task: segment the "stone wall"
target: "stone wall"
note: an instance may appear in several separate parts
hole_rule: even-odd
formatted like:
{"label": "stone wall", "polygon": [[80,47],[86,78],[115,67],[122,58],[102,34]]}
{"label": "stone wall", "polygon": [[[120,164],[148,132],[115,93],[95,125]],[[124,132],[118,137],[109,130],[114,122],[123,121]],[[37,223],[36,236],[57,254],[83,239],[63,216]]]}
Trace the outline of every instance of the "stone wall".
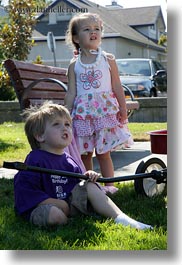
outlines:
{"label": "stone wall", "polygon": [[139,101],[140,107],[138,111],[137,109],[129,119],[130,122],[167,122],[167,97],[158,97],[154,98],[140,98],[136,99]]}
{"label": "stone wall", "polygon": [[[167,98],[165,97],[160,97],[156,98],[142,98],[136,99],[140,102],[140,107],[138,111],[137,109],[129,119],[130,122],[167,122]],[[2,123],[8,121],[21,122],[22,120],[20,106],[18,102],[14,101],[0,101],[0,123]]]}
{"label": "stone wall", "polygon": [[15,101],[0,101],[0,124],[1,124],[8,121],[19,122],[23,121],[22,120],[22,118],[20,114],[21,112],[19,103]]}

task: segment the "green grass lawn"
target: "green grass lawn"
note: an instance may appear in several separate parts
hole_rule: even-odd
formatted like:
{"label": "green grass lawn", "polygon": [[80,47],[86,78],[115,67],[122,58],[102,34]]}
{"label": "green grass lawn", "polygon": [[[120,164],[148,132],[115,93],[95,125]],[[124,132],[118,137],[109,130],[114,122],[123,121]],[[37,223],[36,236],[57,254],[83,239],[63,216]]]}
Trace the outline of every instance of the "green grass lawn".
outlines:
{"label": "green grass lawn", "polygon": [[15,215],[13,208],[13,180],[0,179],[0,249],[3,250],[167,250],[167,216],[166,201],[165,197],[161,195],[155,198],[147,198],[137,195],[134,190],[132,183],[128,184],[115,184],[120,189],[117,193],[111,196],[115,202],[125,213],[138,220],[154,225],[155,227],[153,231],[138,231],[135,229],[129,227],[125,227],[121,225],[117,225],[111,220],[106,219],[99,216],[88,217],[82,216],[71,219],[68,224],[63,226],[52,229],[41,229],[30,225]]}
{"label": "green grass lawn", "polygon": [[[82,216],[71,219],[67,225],[51,229],[41,229],[32,226],[14,214],[14,208],[13,185],[13,179],[0,179],[0,249],[3,250],[167,250],[167,210],[166,206],[167,202],[167,197],[163,194],[154,198],[143,197],[135,193],[133,182],[119,183],[114,184],[120,189],[117,193],[111,196],[114,202],[127,214],[133,218],[145,223],[153,225],[154,231],[138,231],[129,227],[125,227],[121,225],[117,225],[111,220],[106,219],[99,216],[88,217]],[[3,161],[23,161],[30,148],[25,137],[23,127],[23,123],[5,123],[0,125],[0,168],[2,165]],[[160,124],[156,123],[146,124],[136,123],[130,123],[129,127],[134,136],[134,140],[149,140],[148,135],[145,133],[152,130],[165,129],[168,125],[165,123]]]}
{"label": "green grass lawn", "polygon": [[[3,161],[19,161],[23,162],[26,155],[30,150],[30,148],[25,135],[24,132],[24,123],[14,123],[8,122],[6,123],[0,124],[0,167],[2,167],[3,163]],[[129,128],[133,136],[134,141],[149,141],[150,137],[147,133],[147,132],[155,130],[166,129],[167,127],[167,123],[129,123]]]}

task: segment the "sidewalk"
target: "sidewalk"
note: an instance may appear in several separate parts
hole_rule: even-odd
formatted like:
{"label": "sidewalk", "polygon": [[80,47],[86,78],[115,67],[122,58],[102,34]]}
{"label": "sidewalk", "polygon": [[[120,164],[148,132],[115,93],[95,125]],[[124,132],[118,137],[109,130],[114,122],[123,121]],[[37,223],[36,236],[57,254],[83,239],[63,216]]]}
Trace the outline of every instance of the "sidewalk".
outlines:
{"label": "sidewalk", "polygon": [[[153,154],[151,152],[151,145],[150,141],[146,142],[135,142],[133,146],[130,148],[123,150],[118,150],[114,152],[110,153],[113,161],[115,171],[115,177],[122,176],[132,175],[135,174],[137,168],[141,161],[143,160],[145,161],[152,157],[157,157],[164,161],[164,162],[167,166],[167,155],[163,155]],[[99,171],[99,165],[95,157],[94,159],[94,170]]]}
{"label": "sidewalk", "polygon": [[[112,152],[111,155],[113,161],[115,172],[115,177],[118,176],[124,176],[131,175],[135,174],[135,172],[140,162],[143,160],[145,161],[152,157],[158,157],[163,160],[166,165],[167,165],[167,155],[163,155],[151,154],[150,147],[150,142],[135,142],[133,146],[130,148],[123,150],[123,149]],[[13,178],[17,171],[12,169],[0,168],[0,178]],[[98,172],[99,172],[99,165],[97,160],[95,156],[93,159],[94,165],[94,170]]]}

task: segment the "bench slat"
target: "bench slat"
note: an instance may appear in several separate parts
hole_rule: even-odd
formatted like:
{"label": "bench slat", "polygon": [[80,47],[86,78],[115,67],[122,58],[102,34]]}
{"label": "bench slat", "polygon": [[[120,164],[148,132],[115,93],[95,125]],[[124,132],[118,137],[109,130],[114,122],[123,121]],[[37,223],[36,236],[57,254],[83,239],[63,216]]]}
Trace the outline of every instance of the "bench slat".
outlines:
{"label": "bench slat", "polygon": [[[57,91],[61,90],[61,86],[56,83],[46,82],[42,81],[44,82],[41,82],[35,85],[33,89],[40,90],[45,90],[50,91],[48,90],[53,91],[51,90]],[[25,80],[20,81],[22,82],[17,81],[16,84],[16,88],[20,93],[22,89],[22,85],[23,86],[23,90],[27,88],[32,82],[33,81]]]}
{"label": "bench slat", "polygon": [[[56,83],[52,82],[46,82],[42,81],[37,84],[27,93],[25,93],[26,89],[34,80],[38,80],[41,78],[53,78],[63,82],[67,85],[68,81],[67,74],[67,68],[58,68],[58,67],[42,65],[29,63],[16,60],[7,59],[4,64],[7,70],[10,77],[16,93],[17,97],[22,108],[28,107],[31,104],[41,104],[45,100],[51,100],[55,102],[60,104],[64,104],[65,91],[61,86]],[[140,107],[138,101],[126,100],[126,105],[129,112],[132,112]],[[26,97],[22,100],[23,95]]]}
{"label": "bench slat", "polygon": [[[18,61],[19,60],[14,60],[8,59],[12,62],[9,62],[11,65],[10,67],[18,69],[22,69],[26,70],[29,69],[29,71],[33,71],[43,73],[48,73],[57,74],[55,73],[62,75],[66,75],[67,71],[67,69],[65,68],[61,68],[50,66],[43,65],[39,64],[34,64],[26,62]],[[9,68],[8,64],[9,63],[7,61],[7,65]]]}
{"label": "bench slat", "polygon": [[[35,106],[36,105],[40,105],[46,100],[39,99],[41,98],[37,99],[31,99],[30,97],[28,104],[31,105]],[[64,99],[61,100],[60,98],[60,100],[56,99],[55,99],[51,101],[55,102],[53,103],[64,105]]]}
{"label": "bench slat", "polygon": [[[42,78],[54,78],[59,80],[67,84],[67,76],[65,76],[61,74],[52,74],[51,72],[47,73],[47,72],[45,73],[32,71],[26,70],[27,71],[23,70],[20,70],[19,68],[18,73],[20,77],[21,75],[21,79],[26,80],[34,81],[34,80]],[[17,79],[19,78],[17,74]],[[15,79],[16,77],[14,73]]]}
{"label": "bench slat", "polygon": [[35,99],[39,99],[37,98],[43,99],[47,99],[45,100],[51,99],[49,100],[54,99],[64,99],[66,93],[64,91],[60,92],[55,92],[57,93],[50,91],[43,91],[31,90],[29,94],[28,93],[28,98]]}
{"label": "bench slat", "polygon": [[[49,82],[43,82],[45,81],[41,82],[37,84],[33,87],[33,90],[37,90],[42,91],[46,90],[47,91],[59,91],[57,92],[61,91],[61,89],[60,85],[59,85],[55,83]],[[33,81],[26,80],[22,80],[23,85],[25,88],[29,86],[32,82]]]}

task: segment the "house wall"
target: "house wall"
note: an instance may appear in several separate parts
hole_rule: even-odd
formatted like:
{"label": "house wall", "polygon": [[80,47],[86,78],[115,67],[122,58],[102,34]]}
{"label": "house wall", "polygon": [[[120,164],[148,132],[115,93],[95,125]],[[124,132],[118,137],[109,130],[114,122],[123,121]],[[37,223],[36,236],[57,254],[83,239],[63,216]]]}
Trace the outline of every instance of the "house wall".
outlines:
{"label": "house wall", "polygon": [[[36,41],[35,44],[36,44],[31,50],[28,57],[28,61],[32,61],[35,60],[38,55],[40,55],[44,64],[49,65],[54,65],[54,59],[53,54],[49,49],[47,44],[47,40],[46,39],[43,41]],[[56,66],[64,68],[68,67],[70,61],[73,55],[73,53],[71,49],[67,46],[64,40],[56,40],[56,48],[55,52],[56,60]]]}
{"label": "house wall", "polygon": [[117,44],[116,57],[119,58],[125,58],[140,57],[138,58],[143,57],[143,50],[141,46],[140,47],[135,44],[132,42],[128,40],[124,39],[117,39]]}
{"label": "house wall", "polygon": [[156,24],[153,26],[147,26],[149,27],[143,26],[139,26],[135,27],[135,31],[136,30],[141,33],[145,36],[150,38],[153,39],[158,40],[160,36],[159,35],[157,29]]}
{"label": "house wall", "polygon": [[114,43],[114,39],[110,44],[110,45],[115,52],[114,53],[116,58],[150,58],[155,59],[163,63],[166,59],[166,54],[160,52],[156,50],[154,50],[148,47],[147,48],[144,46],[140,46],[133,42],[129,40],[118,38],[116,38]]}
{"label": "house wall", "polygon": [[[102,38],[102,49],[110,53],[114,54],[116,58],[152,58],[160,61],[161,62],[166,59],[166,55],[155,50],[142,46],[136,45],[138,44],[131,41],[121,38]],[[39,54],[42,57],[43,63],[49,65],[54,65],[54,60],[53,53],[49,50],[46,39],[43,41],[35,41],[35,46],[32,48],[28,58],[29,61],[34,61]],[[67,46],[64,39],[56,39],[56,48],[55,52],[56,58],[56,66],[64,68],[67,68],[71,59],[73,56],[73,49]]]}
{"label": "house wall", "polygon": [[[112,36],[112,32],[109,37],[105,35],[105,36],[102,40],[102,48],[106,51],[114,54],[116,58],[151,58],[159,60],[161,62],[166,61],[166,55],[157,51],[157,50],[146,47],[146,44],[144,44],[117,36]],[[45,16],[41,17],[41,22],[44,22],[42,26],[44,30],[42,34],[46,34],[45,31],[45,25],[53,24],[55,30],[58,26],[55,22],[67,21],[74,15],[77,10],[76,9],[72,9],[72,5],[67,1],[60,1],[57,5],[52,8]],[[27,60],[34,61],[38,55],[42,57],[43,63],[49,65],[54,65],[54,60],[53,53],[48,49],[46,36],[39,37],[41,38],[34,39],[36,44],[31,50]],[[56,38],[56,49],[55,53],[56,61],[56,66],[61,67],[68,67],[70,61],[73,56],[73,51],[65,43],[64,36],[59,36],[57,31],[55,34]],[[144,35],[152,37],[154,39],[158,39],[158,34],[157,30],[164,31],[164,25],[161,16],[159,16],[156,22],[155,28],[153,29],[149,26],[138,26],[134,28]],[[64,30],[64,24],[61,29]]]}

